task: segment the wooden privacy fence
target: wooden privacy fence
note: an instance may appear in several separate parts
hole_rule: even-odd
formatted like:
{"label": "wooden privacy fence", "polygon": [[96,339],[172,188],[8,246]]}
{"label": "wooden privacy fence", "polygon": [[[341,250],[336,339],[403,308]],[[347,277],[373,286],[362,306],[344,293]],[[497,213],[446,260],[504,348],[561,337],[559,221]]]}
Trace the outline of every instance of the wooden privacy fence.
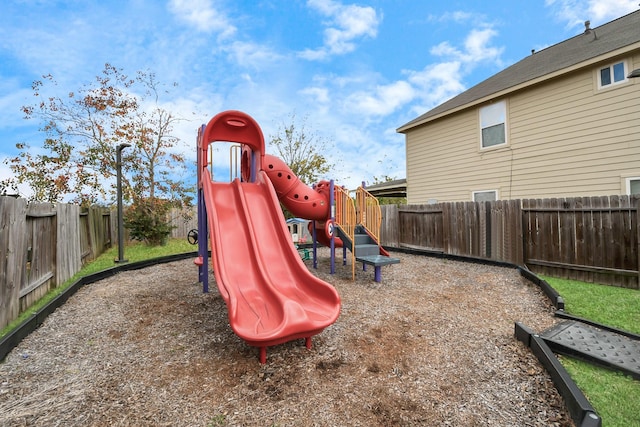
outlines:
{"label": "wooden privacy fence", "polygon": [[182,209],[172,208],[167,216],[172,227],[171,238],[186,238],[190,230],[198,228],[197,219],[197,207],[195,207]]}
{"label": "wooden privacy fence", "polygon": [[65,282],[79,270],[84,262],[94,259],[108,247],[114,239],[113,235],[115,215],[102,208],[91,208],[82,212],[79,206],[67,204],[35,203],[28,204],[24,198],[0,197],[0,328],[5,326],[50,290]]}
{"label": "wooden privacy fence", "polygon": [[640,268],[638,246],[640,239],[640,226],[638,206],[638,196],[611,196],[607,197],[575,198],[538,200],[524,200],[522,205],[523,217],[525,260],[526,265],[535,272],[552,276],[570,278],[589,282],[602,283],[631,288],[640,289],[639,280]]}
{"label": "wooden privacy fence", "polygon": [[484,258],[526,266],[536,273],[559,277],[639,289],[640,223],[638,219],[638,196],[613,196],[496,201],[492,202],[461,202],[426,205],[382,206],[383,216],[381,231],[381,243],[386,246],[425,249],[451,254]]}
{"label": "wooden privacy fence", "polygon": [[[62,284],[79,271],[83,264],[94,259],[110,247],[117,244],[117,212],[113,209],[94,207],[85,210],[73,204],[27,203],[25,199],[0,196],[0,328],[5,326],[49,291]],[[169,220],[173,227],[171,237],[178,238],[186,238],[188,231],[193,228],[197,228],[197,217],[195,208],[182,210],[174,209],[169,213]],[[127,229],[123,241],[129,242]]]}

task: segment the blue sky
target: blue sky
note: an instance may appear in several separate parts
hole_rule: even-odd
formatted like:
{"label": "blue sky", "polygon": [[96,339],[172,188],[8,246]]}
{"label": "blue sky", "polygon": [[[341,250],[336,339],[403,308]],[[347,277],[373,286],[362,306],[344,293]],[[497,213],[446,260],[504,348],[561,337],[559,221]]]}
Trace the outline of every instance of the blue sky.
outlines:
{"label": "blue sky", "polygon": [[[155,72],[159,82],[179,84],[170,98],[163,98],[165,108],[189,119],[174,130],[183,142],[177,149],[195,162],[195,129],[220,111],[236,108],[253,116],[262,127],[267,141],[294,113],[298,119],[306,118],[306,127],[322,139],[334,142],[334,149],[326,155],[337,165],[330,178],[350,188],[385,175],[397,178],[405,177],[404,137],[394,129],[532,53],[583,32],[585,20],[590,20],[593,28],[638,9],[638,0],[497,0],[489,2],[453,0],[445,2],[405,0],[166,0],[95,1],[91,0],[2,0],[0,20],[0,160],[16,155],[15,144],[22,141],[36,147],[44,140],[36,122],[24,120],[19,107],[32,103],[31,83],[47,73],[56,77],[61,96],[93,80],[107,62],[132,74],[141,69]],[[7,166],[0,164],[0,179],[10,175]]]}

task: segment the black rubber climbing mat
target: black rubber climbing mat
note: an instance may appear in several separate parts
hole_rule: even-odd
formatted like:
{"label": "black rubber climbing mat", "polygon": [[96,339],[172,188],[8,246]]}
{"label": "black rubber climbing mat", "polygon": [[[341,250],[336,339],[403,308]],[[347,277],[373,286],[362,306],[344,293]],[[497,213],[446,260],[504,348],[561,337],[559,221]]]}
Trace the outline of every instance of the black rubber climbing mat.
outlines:
{"label": "black rubber climbing mat", "polygon": [[636,379],[640,380],[640,341],[606,330],[602,330],[580,322],[569,320],[560,323],[540,334],[552,350],[556,352],[584,359],[616,369],[630,375]]}

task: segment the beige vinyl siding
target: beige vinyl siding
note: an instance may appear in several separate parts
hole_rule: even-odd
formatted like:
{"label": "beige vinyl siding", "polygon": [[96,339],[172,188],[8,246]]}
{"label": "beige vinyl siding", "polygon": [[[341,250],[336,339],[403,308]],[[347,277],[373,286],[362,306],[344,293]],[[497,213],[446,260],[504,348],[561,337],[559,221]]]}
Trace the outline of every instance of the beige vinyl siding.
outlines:
{"label": "beige vinyl siding", "polygon": [[502,148],[479,151],[479,130],[477,110],[473,109],[446,119],[437,121],[430,125],[421,127],[407,134],[407,178],[408,203],[423,203],[431,199],[442,201],[471,201],[472,190],[495,190],[500,180],[496,178],[496,172],[503,168],[503,175],[507,171],[510,154]]}
{"label": "beige vinyl siding", "polygon": [[637,93],[630,84],[623,84],[607,90],[597,90],[597,66],[568,77],[556,80],[510,98],[511,135],[514,149],[512,198],[586,196],[624,193],[625,189],[620,186],[620,176],[640,172],[640,110],[636,110],[637,102]]}
{"label": "beige vinyl siding", "polygon": [[[629,82],[604,90],[597,90],[597,65],[567,77],[540,84],[507,96],[507,146],[481,150],[479,144],[478,106],[407,131],[406,138],[408,203],[423,203],[430,199],[441,201],[470,201],[474,190],[497,190],[500,199],[604,195],[625,193],[624,177],[640,175],[640,82]],[[630,68],[639,61],[628,61]]]}

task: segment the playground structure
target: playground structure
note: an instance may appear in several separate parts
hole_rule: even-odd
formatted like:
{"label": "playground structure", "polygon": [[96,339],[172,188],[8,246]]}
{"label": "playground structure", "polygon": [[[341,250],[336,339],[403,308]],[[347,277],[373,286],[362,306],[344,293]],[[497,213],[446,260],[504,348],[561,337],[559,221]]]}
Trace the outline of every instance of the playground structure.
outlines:
{"label": "playground structure", "polygon": [[[313,251],[314,267],[317,267],[316,241],[331,246],[332,274],[335,268],[335,248],[342,246],[345,264],[347,247],[352,251],[352,265],[358,251],[358,261],[376,266],[376,280],[380,280],[379,267],[386,262],[378,263],[374,257],[385,257],[393,262],[362,223],[357,225],[354,203],[345,190],[334,186],[333,182],[321,181],[312,189],[300,181],[282,160],[264,153],[264,139],[260,127],[250,116],[238,111],[226,111],[215,116],[198,132],[198,235],[211,237],[197,239],[199,277],[204,292],[208,292],[208,242],[211,247],[211,260],[218,288],[227,306],[230,327],[246,344],[260,348],[260,362],[265,364],[267,347],[298,339],[304,338],[307,347],[311,348],[311,338],[336,321],[340,311],[340,299],[335,289],[309,272],[292,241],[280,205],[280,201],[296,216],[312,220],[310,226],[314,244]],[[229,142],[240,144],[240,177],[229,182],[213,182],[210,168],[213,160],[208,157],[210,143]],[[359,236],[366,236],[367,244],[356,240],[356,228]],[[334,194],[346,193],[351,209],[343,196],[336,197],[334,206]],[[367,208],[361,210],[361,219],[367,215]],[[353,215],[345,216],[344,210],[349,210]],[[329,215],[335,210],[335,218]]]}
{"label": "playground structure", "polygon": [[300,218],[291,218],[286,220],[287,226],[293,242],[296,244],[304,244],[311,243],[312,236],[310,230],[311,227],[308,225],[311,221]]}

